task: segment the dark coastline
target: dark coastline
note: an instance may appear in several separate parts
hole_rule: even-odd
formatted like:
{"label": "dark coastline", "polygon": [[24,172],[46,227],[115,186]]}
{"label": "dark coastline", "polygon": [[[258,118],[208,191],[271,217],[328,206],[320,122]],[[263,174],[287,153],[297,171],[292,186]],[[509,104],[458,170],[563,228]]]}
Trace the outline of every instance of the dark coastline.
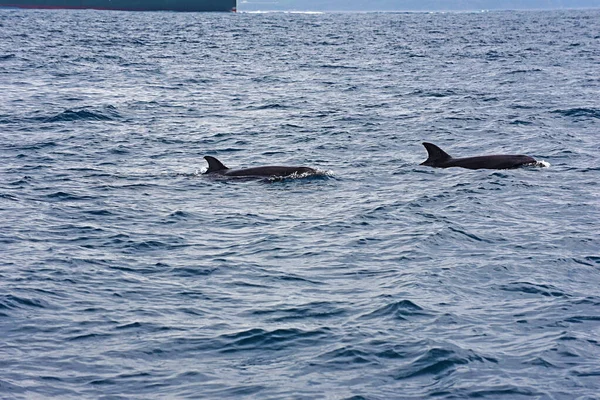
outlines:
{"label": "dark coastline", "polygon": [[0,7],[8,7],[32,9],[86,9],[109,10],[134,11],[168,11],[191,12],[227,12],[236,10],[236,0],[180,0],[176,1],[160,0],[151,0],[147,1],[133,0],[120,0],[116,1],[106,0],[57,0],[53,1],[41,0],[11,0],[10,2],[0,3]]}

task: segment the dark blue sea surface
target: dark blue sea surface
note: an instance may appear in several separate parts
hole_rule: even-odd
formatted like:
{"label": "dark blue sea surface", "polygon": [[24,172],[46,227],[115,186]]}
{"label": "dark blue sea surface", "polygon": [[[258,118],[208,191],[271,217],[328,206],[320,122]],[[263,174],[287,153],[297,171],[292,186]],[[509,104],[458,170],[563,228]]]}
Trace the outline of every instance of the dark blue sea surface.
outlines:
{"label": "dark blue sea surface", "polygon": [[[356,14],[202,14],[5,10],[0,11],[0,399],[164,399],[171,398],[242,399],[599,399],[600,379],[600,10],[428,14],[378,13]],[[437,169],[418,165],[427,158],[422,141],[434,142],[452,155],[528,154],[544,164],[509,170]],[[319,169],[323,175],[298,179],[226,180],[204,177],[204,154],[218,157],[226,166],[305,165]]]}

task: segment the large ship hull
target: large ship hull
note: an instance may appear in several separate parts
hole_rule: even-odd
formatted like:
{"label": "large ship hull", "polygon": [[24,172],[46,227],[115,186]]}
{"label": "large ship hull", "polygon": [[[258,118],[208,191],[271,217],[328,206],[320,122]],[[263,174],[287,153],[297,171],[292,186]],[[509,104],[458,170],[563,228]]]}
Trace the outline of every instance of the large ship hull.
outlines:
{"label": "large ship hull", "polygon": [[0,0],[0,7],[28,8],[41,9],[88,9],[111,10],[136,11],[171,11],[192,12],[235,11],[236,7],[236,0],[9,0],[4,2]]}

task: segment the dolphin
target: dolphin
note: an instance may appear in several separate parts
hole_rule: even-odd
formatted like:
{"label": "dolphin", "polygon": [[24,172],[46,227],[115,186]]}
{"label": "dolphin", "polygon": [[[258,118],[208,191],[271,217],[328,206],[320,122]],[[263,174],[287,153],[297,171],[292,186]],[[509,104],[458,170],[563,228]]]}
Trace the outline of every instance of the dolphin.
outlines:
{"label": "dolphin", "polygon": [[312,168],[300,166],[301,167],[289,166],[265,166],[242,169],[230,169],[217,159],[211,156],[206,156],[204,157],[208,164],[208,168],[205,174],[211,174],[220,176],[249,178],[281,178],[299,175],[311,175],[318,174],[316,170]]}
{"label": "dolphin", "polygon": [[424,142],[423,144],[428,152],[428,159],[419,165],[441,168],[456,167],[461,167],[469,169],[510,169],[519,167],[524,165],[538,163],[535,159],[526,155],[492,155],[471,157],[457,158],[452,157],[437,146],[431,143]]}

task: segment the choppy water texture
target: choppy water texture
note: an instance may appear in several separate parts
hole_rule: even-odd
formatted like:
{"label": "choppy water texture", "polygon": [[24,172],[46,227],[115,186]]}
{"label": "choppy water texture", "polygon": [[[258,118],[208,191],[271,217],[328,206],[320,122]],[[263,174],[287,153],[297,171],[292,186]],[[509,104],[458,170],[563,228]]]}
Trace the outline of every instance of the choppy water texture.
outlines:
{"label": "choppy water texture", "polygon": [[[0,10],[0,399],[82,398],[435,399],[477,398],[596,399],[600,390],[600,246],[599,235],[600,11],[502,12],[472,14],[203,14],[35,11]],[[418,165],[427,157],[421,141],[431,141],[455,156],[507,153],[528,154],[551,166],[500,171],[428,168]],[[207,153],[234,167],[262,165],[307,165],[329,173],[319,178],[232,182],[202,177]]]}

